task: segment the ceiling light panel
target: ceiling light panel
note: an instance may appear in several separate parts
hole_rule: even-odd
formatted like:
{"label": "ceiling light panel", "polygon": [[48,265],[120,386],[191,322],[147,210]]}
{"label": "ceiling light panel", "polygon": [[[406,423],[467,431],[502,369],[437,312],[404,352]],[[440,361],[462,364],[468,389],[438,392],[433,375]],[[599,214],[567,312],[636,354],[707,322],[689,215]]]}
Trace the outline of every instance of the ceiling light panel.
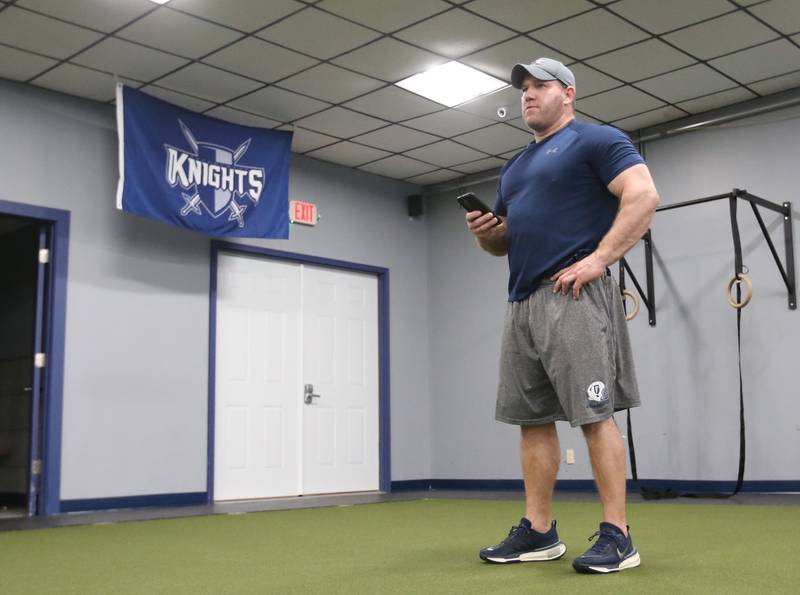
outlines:
{"label": "ceiling light panel", "polygon": [[410,77],[395,84],[400,87],[449,107],[458,105],[477,97],[508,86],[506,82],[500,80],[480,72],[459,62],[451,61]]}

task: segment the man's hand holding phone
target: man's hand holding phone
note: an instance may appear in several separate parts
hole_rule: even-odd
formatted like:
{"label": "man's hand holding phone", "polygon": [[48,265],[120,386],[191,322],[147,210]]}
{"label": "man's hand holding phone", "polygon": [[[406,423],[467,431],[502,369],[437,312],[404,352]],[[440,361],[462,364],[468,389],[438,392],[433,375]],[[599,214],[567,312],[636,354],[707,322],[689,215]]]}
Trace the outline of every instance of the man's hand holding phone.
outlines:
{"label": "man's hand holding phone", "polygon": [[456,197],[459,204],[467,211],[466,216],[467,227],[475,237],[481,248],[494,255],[501,256],[506,254],[506,228],[505,221],[496,215],[476,196],[472,192]]}

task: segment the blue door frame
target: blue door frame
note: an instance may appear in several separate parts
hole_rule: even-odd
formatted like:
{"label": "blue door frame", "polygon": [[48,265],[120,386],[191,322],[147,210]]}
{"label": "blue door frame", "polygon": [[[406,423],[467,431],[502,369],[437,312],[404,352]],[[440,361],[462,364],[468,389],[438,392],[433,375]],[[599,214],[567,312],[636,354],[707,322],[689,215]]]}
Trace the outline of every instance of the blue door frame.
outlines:
{"label": "blue door frame", "polygon": [[0,200],[0,215],[15,216],[36,220],[48,228],[50,240],[50,264],[45,272],[46,280],[44,284],[46,295],[37,296],[37,301],[42,300],[45,310],[42,314],[47,326],[42,330],[46,357],[41,415],[41,482],[38,515],[51,515],[60,513],[61,452],[66,298],[70,212],[64,210]]}
{"label": "blue door frame", "polygon": [[379,414],[379,490],[386,492],[391,491],[390,411],[389,338],[389,270],[385,268],[338,260],[214,240],[211,245],[209,332],[209,377],[207,490],[209,503],[213,502],[214,496],[215,398],[216,332],[217,278],[218,256],[220,252],[260,256],[284,261],[373,274],[377,276],[378,284]]}

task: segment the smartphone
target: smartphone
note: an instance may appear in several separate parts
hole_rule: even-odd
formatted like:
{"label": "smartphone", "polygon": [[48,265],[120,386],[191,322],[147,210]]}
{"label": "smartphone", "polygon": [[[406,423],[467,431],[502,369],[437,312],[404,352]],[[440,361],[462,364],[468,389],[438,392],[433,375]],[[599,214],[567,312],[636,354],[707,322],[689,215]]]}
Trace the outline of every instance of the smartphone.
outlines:
{"label": "smartphone", "polygon": [[[475,211],[479,211],[483,214],[492,212],[491,209],[472,192],[467,192],[467,193],[460,195],[456,198],[457,202],[468,212]],[[495,215],[495,218],[498,224],[501,223],[501,219]]]}

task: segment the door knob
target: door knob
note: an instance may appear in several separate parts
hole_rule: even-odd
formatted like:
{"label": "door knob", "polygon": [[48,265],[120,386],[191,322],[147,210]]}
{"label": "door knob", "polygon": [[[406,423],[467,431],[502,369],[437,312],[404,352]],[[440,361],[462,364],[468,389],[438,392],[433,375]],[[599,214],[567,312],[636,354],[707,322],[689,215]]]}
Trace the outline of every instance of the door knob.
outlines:
{"label": "door knob", "polygon": [[305,384],[304,391],[304,400],[305,404],[311,404],[314,398],[320,398],[320,395],[316,394],[313,394],[314,389],[313,384]]}

